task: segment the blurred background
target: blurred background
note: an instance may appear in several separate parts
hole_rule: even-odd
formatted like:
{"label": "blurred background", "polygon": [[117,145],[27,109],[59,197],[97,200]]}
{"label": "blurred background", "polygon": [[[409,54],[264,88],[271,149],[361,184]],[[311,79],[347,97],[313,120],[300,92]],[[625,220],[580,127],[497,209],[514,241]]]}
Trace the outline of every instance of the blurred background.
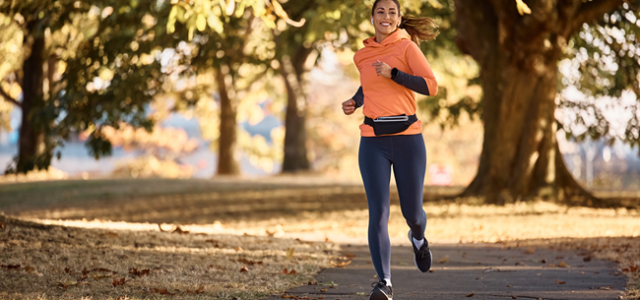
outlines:
{"label": "blurred background", "polygon": [[[359,87],[359,76],[352,59],[363,40],[374,33],[368,21],[370,1],[259,1],[237,0],[222,1],[142,0],[66,1],[29,0],[20,2],[0,1],[0,166],[4,172],[3,181],[29,180],[23,175],[30,172],[54,178],[209,178],[222,175],[257,177],[286,173],[319,175],[352,182],[360,182],[357,161],[361,110],[349,117],[341,113],[341,102],[351,98]],[[540,42],[555,50],[552,63],[555,89],[546,99],[529,101],[553,101],[553,132],[568,172],[581,186],[590,189],[636,190],[640,185],[640,160],[638,156],[637,64],[640,53],[635,37],[637,8],[627,3],[599,9],[596,16],[574,27],[563,42]],[[455,7],[454,1],[438,0],[402,0],[403,12],[434,17],[441,28],[438,39],[420,44],[436,75],[441,91],[435,98],[416,94],[419,118],[423,120],[428,159],[427,185],[468,186],[478,174],[484,140],[489,139],[483,119],[487,117],[486,104],[494,99],[482,96],[489,83],[483,74],[496,69],[509,69],[503,65],[487,67],[482,57],[465,48],[472,41],[466,25],[458,20],[466,11]],[[524,21],[537,14],[523,2],[503,8]],[[516,31],[507,43],[515,48],[497,45],[503,53],[516,52],[521,38]],[[489,130],[499,133],[509,127],[507,123]],[[521,68],[536,77],[534,65]],[[514,25],[524,32],[527,25]]]}

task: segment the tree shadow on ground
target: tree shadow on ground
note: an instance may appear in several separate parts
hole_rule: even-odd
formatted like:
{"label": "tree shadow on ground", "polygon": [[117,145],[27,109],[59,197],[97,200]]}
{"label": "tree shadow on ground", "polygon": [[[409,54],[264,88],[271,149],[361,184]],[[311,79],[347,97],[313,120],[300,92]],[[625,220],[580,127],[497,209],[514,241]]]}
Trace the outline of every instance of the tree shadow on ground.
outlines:
{"label": "tree shadow on ground", "polygon": [[[266,220],[271,218],[296,216],[306,212],[327,212],[362,209],[368,208],[363,187],[357,184],[346,184],[280,181],[276,182],[266,182],[227,180],[181,180],[147,179],[145,180],[116,180],[70,181],[28,183],[0,186],[0,210],[7,214],[30,218],[53,219],[94,219],[135,222],[193,224],[210,224],[216,221]],[[425,199],[431,200],[458,193],[461,188],[427,188],[425,192]],[[397,191],[392,188],[391,199],[392,203],[398,203]]]}

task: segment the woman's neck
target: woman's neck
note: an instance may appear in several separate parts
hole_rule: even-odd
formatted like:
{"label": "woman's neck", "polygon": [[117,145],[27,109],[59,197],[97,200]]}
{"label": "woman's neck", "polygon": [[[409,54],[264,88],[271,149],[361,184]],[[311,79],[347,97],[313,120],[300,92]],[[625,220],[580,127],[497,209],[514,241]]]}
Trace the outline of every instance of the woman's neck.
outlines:
{"label": "woman's neck", "polygon": [[375,39],[377,43],[381,44],[383,40],[387,38],[389,36],[399,29],[397,29],[395,30],[389,34],[385,34],[378,32],[375,33]]}

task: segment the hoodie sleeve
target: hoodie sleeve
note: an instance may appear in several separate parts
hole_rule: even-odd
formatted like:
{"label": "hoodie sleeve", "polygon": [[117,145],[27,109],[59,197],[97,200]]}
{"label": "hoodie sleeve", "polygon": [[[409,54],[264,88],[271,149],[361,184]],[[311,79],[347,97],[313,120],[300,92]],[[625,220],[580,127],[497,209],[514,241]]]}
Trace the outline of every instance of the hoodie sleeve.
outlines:
{"label": "hoodie sleeve", "polygon": [[414,75],[409,74],[399,71],[394,81],[414,91],[425,95],[432,96],[436,95],[438,91],[438,85],[434,75],[424,55],[415,43],[411,42],[406,50],[405,57],[411,69],[411,71]]}
{"label": "hoodie sleeve", "polygon": [[364,100],[364,96],[362,87],[360,86],[356,93],[352,98],[356,103],[355,108],[359,108],[359,107],[363,106]]}

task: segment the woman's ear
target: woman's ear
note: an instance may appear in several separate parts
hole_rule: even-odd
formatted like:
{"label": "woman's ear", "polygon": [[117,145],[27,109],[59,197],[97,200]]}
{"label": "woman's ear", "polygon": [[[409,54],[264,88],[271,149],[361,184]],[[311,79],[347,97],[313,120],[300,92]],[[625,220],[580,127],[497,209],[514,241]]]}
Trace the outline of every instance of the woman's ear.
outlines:
{"label": "woman's ear", "polygon": [[402,23],[402,17],[399,17],[398,26],[396,27],[400,28],[399,27]]}

